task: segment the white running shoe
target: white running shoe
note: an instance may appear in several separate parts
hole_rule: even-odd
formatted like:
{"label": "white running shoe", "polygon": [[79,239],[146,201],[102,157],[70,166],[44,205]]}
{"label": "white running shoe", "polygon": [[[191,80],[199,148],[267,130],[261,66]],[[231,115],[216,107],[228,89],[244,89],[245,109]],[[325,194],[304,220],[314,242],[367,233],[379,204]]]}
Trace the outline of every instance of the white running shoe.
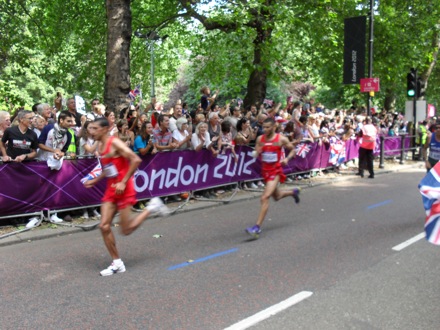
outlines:
{"label": "white running shoe", "polygon": [[82,217],[85,219],[89,219],[88,210],[85,210]]}
{"label": "white running shoe", "polygon": [[169,214],[169,210],[167,206],[165,206],[161,199],[158,197],[153,197],[148,204],[147,209],[151,212],[155,213],[159,213],[161,216],[165,216]]}
{"label": "white running shoe", "polygon": [[126,269],[124,263],[122,262],[121,264],[117,266],[113,263],[107,268],[101,271],[100,274],[102,276],[109,276],[117,273],[121,273],[126,271]]}
{"label": "white running shoe", "polygon": [[55,223],[59,223],[64,221],[62,219],[58,217],[56,213],[55,213],[53,214],[52,214],[50,218],[50,222]]}
{"label": "white running shoe", "polygon": [[26,228],[31,228],[35,227],[38,223],[39,222],[39,218],[35,217],[31,218],[30,218],[28,223],[26,224]]}
{"label": "white running shoe", "polygon": [[94,216],[99,218],[100,217],[101,217],[100,213],[95,209],[93,211]]}

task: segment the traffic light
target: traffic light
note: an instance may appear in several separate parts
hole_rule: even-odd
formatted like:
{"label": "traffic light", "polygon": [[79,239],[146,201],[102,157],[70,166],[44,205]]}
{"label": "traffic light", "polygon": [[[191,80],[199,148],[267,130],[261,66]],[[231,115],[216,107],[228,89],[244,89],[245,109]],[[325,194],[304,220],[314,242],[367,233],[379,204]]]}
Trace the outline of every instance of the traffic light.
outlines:
{"label": "traffic light", "polygon": [[421,78],[419,77],[417,80],[417,98],[420,98],[425,96],[426,89],[426,85],[425,81]]}
{"label": "traffic light", "polygon": [[410,97],[414,97],[416,96],[417,88],[417,70],[413,68],[411,68],[410,71],[407,76],[407,96]]}

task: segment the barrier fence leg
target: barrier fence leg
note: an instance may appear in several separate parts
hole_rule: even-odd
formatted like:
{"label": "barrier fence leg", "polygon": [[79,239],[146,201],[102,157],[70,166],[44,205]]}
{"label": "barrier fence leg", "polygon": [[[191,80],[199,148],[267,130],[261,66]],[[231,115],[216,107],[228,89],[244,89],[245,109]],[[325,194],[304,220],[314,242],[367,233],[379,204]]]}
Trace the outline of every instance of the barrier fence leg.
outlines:
{"label": "barrier fence leg", "polygon": [[383,169],[384,167],[384,136],[380,136],[380,159],[379,168]]}
{"label": "barrier fence leg", "polygon": [[404,147],[405,135],[402,135],[401,138],[401,146],[400,144],[401,151],[400,156],[400,160],[399,164],[404,164],[404,150],[405,152]]}

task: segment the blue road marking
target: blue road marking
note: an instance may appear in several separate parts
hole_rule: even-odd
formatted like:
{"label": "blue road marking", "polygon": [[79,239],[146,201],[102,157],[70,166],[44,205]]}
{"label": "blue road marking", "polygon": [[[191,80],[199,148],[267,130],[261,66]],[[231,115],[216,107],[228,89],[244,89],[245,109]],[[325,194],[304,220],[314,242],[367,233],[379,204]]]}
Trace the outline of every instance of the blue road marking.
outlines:
{"label": "blue road marking", "polygon": [[190,262],[187,262],[175,265],[168,268],[168,270],[174,270],[180,268],[181,268],[192,265],[193,264],[198,263],[209,260],[215,258],[238,251],[238,248],[234,248],[232,249],[220,252],[204,257],[200,258]]}
{"label": "blue road marking", "polygon": [[385,200],[387,201],[383,201],[383,202],[368,206],[367,209],[368,210],[369,210],[382,206],[392,203],[392,200]]}

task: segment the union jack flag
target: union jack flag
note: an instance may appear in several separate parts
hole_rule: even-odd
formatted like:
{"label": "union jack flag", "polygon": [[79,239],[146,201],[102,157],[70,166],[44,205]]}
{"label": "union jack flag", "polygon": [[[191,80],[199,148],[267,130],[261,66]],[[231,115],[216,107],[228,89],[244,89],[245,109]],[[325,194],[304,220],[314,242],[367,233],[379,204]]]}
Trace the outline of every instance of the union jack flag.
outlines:
{"label": "union jack flag", "polygon": [[422,197],[424,208],[425,208],[426,218],[424,226],[426,238],[429,242],[436,245],[440,245],[440,175],[440,162],[438,162],[427,174],[421,181],[418,186]]}
{"label": "union jack flag", "polygon": [[89,174],[80,180],[83,185],[86,181],[91,180],[101,175],[102,171],[102,167],[100,162],[98,160],[98,163],[92,170]]}
{"label": "union jack flag", "polygon": [[131,90],[128,95],[128,96],[131,100],[135,100],[138,95],[140,95],[141,91],[140,90],[140,85],[137,85],[134,90]]}
{"label": "union jack flag", "polygon": [[296,150],[296,154],[303,158],[307,155],[311,148],[310,145],[309,145],[305,143],[301,143],[297,145]]}
{"label": "union jack flag", "polygon": [[329,163],[333,165],[338,165],[342,164],[345,160],[346,156],[346,153],[345,142],[344,142],[340,140],[333,140],[335,141],[330,141],[330,152]]}
{"label": "union jack flag", "polygon": [[264,99],[263,104],[265,104],[269,106],[272,106],[274,102],[273,100],[268,99]]}

